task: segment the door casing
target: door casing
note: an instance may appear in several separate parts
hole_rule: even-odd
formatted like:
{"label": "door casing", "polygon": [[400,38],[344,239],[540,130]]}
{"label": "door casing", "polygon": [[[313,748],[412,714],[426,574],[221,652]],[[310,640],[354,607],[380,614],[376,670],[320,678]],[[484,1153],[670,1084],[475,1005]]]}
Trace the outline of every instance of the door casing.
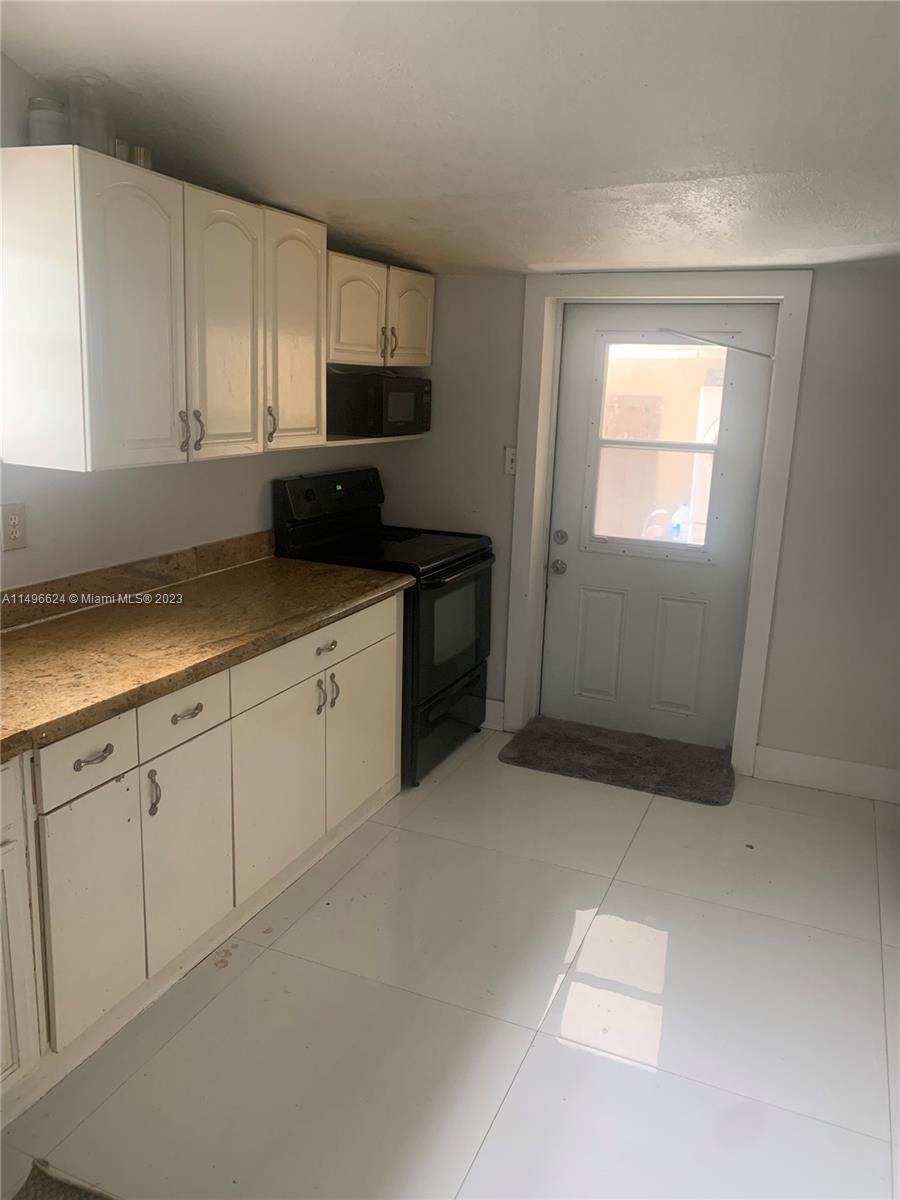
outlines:
{"label": "door casing", "polygon": [[748,604],[732,755],[733,768],[740,774],[753,775],[782,536],[812,278],[810,270],[567,274],[527,276],[517,443],[517,467],[511,561],[504,717],[506,729],[520,729],[539,709],[547,565],[563,310],[566,303],[767,303],[779,306],[750,570]]}

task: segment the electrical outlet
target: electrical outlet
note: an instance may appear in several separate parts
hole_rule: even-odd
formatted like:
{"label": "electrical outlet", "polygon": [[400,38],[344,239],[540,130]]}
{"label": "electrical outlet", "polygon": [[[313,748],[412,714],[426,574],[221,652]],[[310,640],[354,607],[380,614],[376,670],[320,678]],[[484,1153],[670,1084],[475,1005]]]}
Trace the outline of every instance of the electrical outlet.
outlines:
{"label": "electrical outlet", "polygon": [[504,448],[504,473],[507,475],[516,475],[516,446],[508,446]]}
{"label": "electrical outlet", "polygon": [[2,550],[7,551],[25,548],[27,544],[26,511],[24,503],[2,504]]}

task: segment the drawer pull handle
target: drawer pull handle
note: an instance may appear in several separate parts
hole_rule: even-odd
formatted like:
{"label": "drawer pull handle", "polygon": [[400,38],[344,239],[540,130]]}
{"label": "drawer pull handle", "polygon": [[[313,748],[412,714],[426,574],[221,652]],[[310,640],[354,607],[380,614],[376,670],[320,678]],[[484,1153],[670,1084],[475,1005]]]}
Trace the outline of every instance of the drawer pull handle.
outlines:
{"label": "drawer pull handle", "polygon": [[173,714],[171,718],[171,723],[176,727],[181,721],[193,719],[200,715],[203,712],[204,706],[202,702],[197,702],[193,708],[184,713],[178,714]]}
{"label": "drawer pull handle", "polygon": [[157,778],[157,772],[154,768],[148,771],[148,779],[150,783],[152,791],[152,799],[148,811],[148,815],[152,817],[157,813],[162,796],[162,790]]}
{"label": "drawer pull handle", "polygon": [[333,687],[332,696],[329,707],[334,708],[341,694],[341,690],[334,673],[330,673],[330,679]]}
{"label": "drawer pull handle", "polygon": [[73,769],[79,773],[85,766],[95,765],[104,761],[114,753],[114,743],[107,743],[104,748],[91,757],[76,759],[73,765]]}
{"label": "drawer pull handle", "polygon": [[327,702],[327,693],[324,682],[320,677],[317,681],[317,687],[319,690],[321,698],[316,710],[316,715],[320,715],[323,711]]}
{"label": "drawer pull handle", "polygon": [[323,646],[317,647],[316,652],[316,656],[320,656],[325,653],[333,651],[337,648],[338,644],[337,639],[332,639],[329,643]]}

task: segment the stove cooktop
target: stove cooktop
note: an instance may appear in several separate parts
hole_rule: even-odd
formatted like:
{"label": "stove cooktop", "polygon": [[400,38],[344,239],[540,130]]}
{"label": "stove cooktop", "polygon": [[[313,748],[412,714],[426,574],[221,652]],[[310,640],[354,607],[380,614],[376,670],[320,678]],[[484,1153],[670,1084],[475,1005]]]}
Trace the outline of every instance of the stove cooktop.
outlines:
{"label": "stove cooktop", "polygon": [[486,556],[491,550],[491,538],[481,535],[390,526],[379,526],[354,533],[350,532],[334,540],[324,540],[308,547],[296,542],[293,548],[297,556],[323,562],[405,572],[418,576],[434,573],[472,558]]}

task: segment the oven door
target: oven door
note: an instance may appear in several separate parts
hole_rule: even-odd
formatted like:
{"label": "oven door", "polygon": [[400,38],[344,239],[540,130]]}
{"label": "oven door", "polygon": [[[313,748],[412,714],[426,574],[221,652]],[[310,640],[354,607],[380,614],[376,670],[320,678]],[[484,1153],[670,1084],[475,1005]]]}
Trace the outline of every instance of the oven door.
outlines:
{"label": "oven door", "polygon": [[381,430],[382,436],[401,436],[425,433],[430,429],[430,392],[426,381],[419,379],[387,378],[384,380]]}
{"label": "oven door", "polygon": [[417,703],[423,703],[477,667],[490,654],[491,586],[491,566],[495,559],[492,553],[473,562],[450,568],[445,573],[421,579],[419,586],[419,615],[415,651],[419,655],[416,669]]}

